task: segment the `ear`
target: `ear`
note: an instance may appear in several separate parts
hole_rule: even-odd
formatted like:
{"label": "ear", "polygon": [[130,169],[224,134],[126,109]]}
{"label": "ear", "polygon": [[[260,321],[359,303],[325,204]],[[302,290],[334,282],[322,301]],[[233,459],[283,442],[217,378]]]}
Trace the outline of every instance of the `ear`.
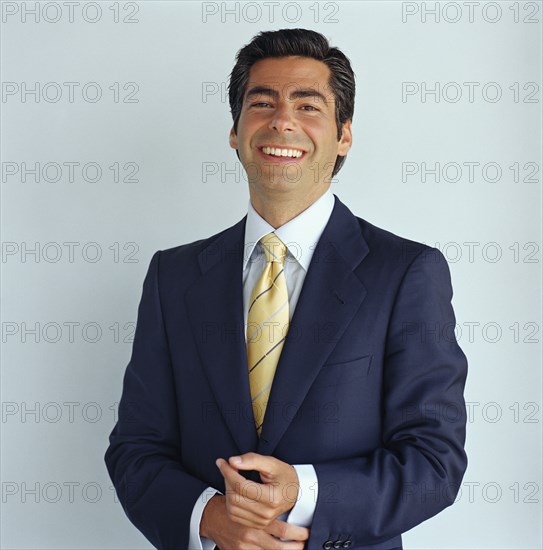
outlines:
{"label": "ear", "polygon": [[229,138],[229,142],[230,146],[234,149],[237,149],[238,147],[237,135],[236,134],[233,127],[232,127],[230,131]]}
{"label": "ear", "polygon": [[352,140],[351,121],[349,118],[342,126],[342,135],[338,143],[337,155],[342,156],[346,156],[352,145]]}

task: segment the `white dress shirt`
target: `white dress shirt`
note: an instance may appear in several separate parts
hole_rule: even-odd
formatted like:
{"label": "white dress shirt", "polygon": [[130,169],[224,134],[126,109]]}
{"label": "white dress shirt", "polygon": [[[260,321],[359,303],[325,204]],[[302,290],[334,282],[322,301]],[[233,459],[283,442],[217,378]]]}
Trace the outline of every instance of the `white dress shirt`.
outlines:
{"label": "white dress shirt", "polygon": [[[284,269],[289,299],[289,315],[291,320],[316,246],[331,215],[335,200],[330,187],[321,197],[297,216],[279,228],[275,229],[257,213],[249,200],[245,231],[243,275],[243,291],[244,323],[247,328],[248,306],[252,290],[263,270],[266,262],[265,255],[258,243],[260,239],[273,231],[287,247]],[[311,527],[318,494],[318,481],[314,467],[310,464],[293,465],[298,476],[300,488],[298,500],[292,509],[276,518],[298,526]],[[212,550],[215,546],[214,541],[199,534],[202,515],[206,504],[214,495],[223,493],[209,486],[202,493],[194,505],[190,523],[189,550]]]}

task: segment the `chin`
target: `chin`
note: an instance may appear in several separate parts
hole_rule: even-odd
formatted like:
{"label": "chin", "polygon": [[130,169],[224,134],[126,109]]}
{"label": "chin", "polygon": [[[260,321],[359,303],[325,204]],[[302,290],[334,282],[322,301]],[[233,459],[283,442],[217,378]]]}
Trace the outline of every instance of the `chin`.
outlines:
{"label": "chin", "polygon": [[287,180],[277,180],[273,182],[266,180],[260,179],[256,181],[251,183],[255,188],[266,192],[275,193],[283,193],[292,192],[296,190],[299,186],[295,182],[291,182]]}

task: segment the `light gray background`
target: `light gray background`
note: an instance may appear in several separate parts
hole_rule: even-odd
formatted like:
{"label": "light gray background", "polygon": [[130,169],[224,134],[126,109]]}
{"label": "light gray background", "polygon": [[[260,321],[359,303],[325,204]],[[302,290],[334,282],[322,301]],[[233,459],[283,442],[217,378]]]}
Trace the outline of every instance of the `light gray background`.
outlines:
{"label": "light gray background", "polygon": [[[153,252],[211,235],[237,222],[247,212],[247,181],[219,168],[241,168],[226,139],[231,123],[225,87],[237,51],[260,30],[305,26],[322,32],[350,57],[357,79],[353,148],[332,189],[354,213],[397,234],[441,248],[450,261],[460,344],[470,360],[466,396],[470,420],[467,439],[469,466],[456,504],[403,536],[405,549],[541,549],[541,2],[483,2],[470,14],[465,3],[450,3],[438,22],[427,12],[435,4],[391,2],[320,2],[291,2],[285,13],[279,3],[272,18],[266,8],[259,14],[254,4],[177,2],[99,3],[102,14],[85,2],[74,8],[72,23],[67,7],[53,1],[38,23],[22,4],[2,3],[2,80],[20,88],[2,99],[2,360],[1,399],[2,549],[150,548],[146,540],[129,522],[115,498],[103,461],[131,348],[130,337],[148,264]],[[446,181],[415,175],[402,182],[402,162],[421,164],[480,162],[470,182],[467,165],[456,183],[452,164]],[[66,165],[57,183],[53,172],[21,178],[22,164],[79,162],[72,183]],[[402,100],[402,82],[446,86],[448,97],[414,94]],[[56,81],[64,93],[58,102],[21,94],[22,82],[33,88],[36,82],[53,97]],[[113,182],[112,164],[137,163],[136,182]],[[137,103],[115,102],[110,86],[117,82],[125,99],[124,83],[138,83]],[[104,96],[94,104],[80,92],[88,81],[100,84]],[[99,182],[85,181],[80,167],[92,161],[103,169]],[[486,163],[497,163],[503,172],[498,182],[480,171]],[[503,96],[492,103],[493,87],[480,92],[489,81],[499,84]],[[220,173],[202,178],[204,163],[216,163]],[[72,103],[63,82],[78,82]],[[464,82],[478,82],[471,102]],[[513,163],[520,163],[520,181],[514,182]],[[451,101],[458,86],[464,92],[458,102]],[[515,102],[514,85],[518,82],[520,97]],[[113,22],[116,8],[122,21]],[[239,17],[224,11],[237,8]],[[38,255],[27,253],[38,244]],[[215,88],[224,93],[202,94]],[[99,247],[102,258],[92,261]]]}

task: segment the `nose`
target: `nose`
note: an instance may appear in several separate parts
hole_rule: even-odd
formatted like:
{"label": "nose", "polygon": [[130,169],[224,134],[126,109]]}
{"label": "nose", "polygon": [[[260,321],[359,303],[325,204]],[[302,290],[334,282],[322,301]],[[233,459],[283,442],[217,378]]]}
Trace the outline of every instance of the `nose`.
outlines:
{"label": "nose", "polygon": [[272,117],[269,124],[269,128],[273,129],[279,132],[286,132],[293,131],[295,126],[291,111],[289,107],[285,105],[283,105],[276,108]]}

